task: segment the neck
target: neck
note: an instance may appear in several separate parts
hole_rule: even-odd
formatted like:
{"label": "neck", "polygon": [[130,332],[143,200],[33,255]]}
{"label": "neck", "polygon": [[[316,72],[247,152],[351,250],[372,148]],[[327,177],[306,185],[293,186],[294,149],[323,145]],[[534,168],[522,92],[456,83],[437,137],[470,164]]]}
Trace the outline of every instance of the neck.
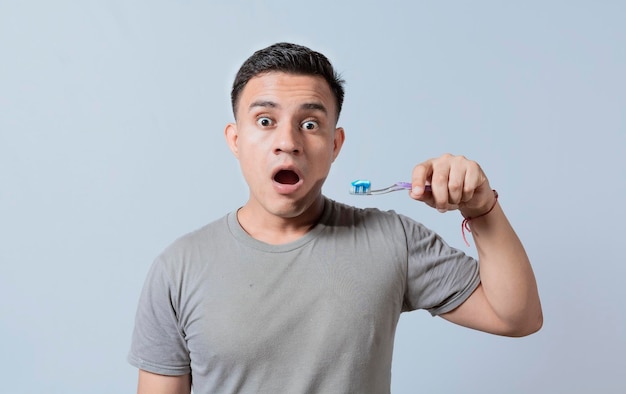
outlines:
{"label": "neck", "polygon": [[292,217],[286,217],[270,213],[260,207],[254,205],[249,202],[237,211],[237,218],[242,228],[252,237],[258,240],[266,243],[275,245],[284,244],[295,241],[309,232],[318,222],[324,209],[324,197],[321,195],[308,206],[304,209],[302,213]]}

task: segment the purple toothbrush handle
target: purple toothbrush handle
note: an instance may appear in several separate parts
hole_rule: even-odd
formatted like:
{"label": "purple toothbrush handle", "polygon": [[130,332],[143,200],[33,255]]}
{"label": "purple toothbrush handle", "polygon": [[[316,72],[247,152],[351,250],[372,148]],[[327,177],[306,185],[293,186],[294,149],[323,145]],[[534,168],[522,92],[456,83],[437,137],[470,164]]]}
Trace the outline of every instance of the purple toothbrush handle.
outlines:
{"label": "purple toothbrush handle", "polygon": [[[396,185],[409,190],[412,188],[412,184],[408,182],[397,182]],[[429,191],[428,192],[432,191],[430,185],[425,185],[425,191]]]}

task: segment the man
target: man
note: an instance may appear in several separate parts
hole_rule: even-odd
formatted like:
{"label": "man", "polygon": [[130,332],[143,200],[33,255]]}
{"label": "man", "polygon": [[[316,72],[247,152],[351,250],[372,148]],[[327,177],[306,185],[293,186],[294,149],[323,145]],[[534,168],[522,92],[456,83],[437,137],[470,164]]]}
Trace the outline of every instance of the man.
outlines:
{"label": "man", "polygon": [[521,336],[535,332],[542,326],[542,313],[533,272],[523,247],[506,218],[480,165],[461,156],[446,155],[423,162],[413,169],[411,197],[441,211],[460,210],[475,239],[480,263],[444,243],[436,234],[403,215],[371,209],[357,209],[325,198],[320,190],[344,142],[344,130],[337,124],[343,100],[343,84],[324,55],[301,46],[282,42],[256,52],[241,67],[233,84],[232,103],[235,121],[224,128],[227,143],[239,162],[250,192],[248,202],[237,211],[177,240],[154,262],[141,295],[129,361],[139,369],[139,393],[189,393],[193,381],[194,393],[345,393],[389,393],[393,340],[400,313],[421,308],[460,325],[500,335]]}

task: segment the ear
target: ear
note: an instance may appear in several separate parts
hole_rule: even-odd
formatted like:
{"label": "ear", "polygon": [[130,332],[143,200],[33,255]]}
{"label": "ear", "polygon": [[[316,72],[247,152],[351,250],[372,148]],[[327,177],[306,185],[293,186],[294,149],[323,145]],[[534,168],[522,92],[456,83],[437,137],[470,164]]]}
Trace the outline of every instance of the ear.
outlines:
{"label": "ear", "polygon": [[226,141],[232,153],[238,158],[238,144],[237,146],[238,139],[238,135],[236,123],[229,123],[225,128],[224,133]]}
{"label": "ear", "polygon": [[334,136],[333,158],[333,163],[335,159],[336,159],[340,152],[345,139],[345,133],[343,128],[342,127],[338,127],[335,131]]}

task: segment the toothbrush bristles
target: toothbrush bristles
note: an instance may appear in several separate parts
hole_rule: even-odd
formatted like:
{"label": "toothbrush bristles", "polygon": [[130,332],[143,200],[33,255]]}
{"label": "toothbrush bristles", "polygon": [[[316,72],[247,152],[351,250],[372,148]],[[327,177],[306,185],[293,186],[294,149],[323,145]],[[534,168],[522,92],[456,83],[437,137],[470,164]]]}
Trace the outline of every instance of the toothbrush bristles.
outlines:
{"label": "toothbrush bristles", "polygon": [[370,194],[371,190],[371,182],[367,180],[356,180],[351,183],[351,186],[350,193],[356,195],[366,195]]}

